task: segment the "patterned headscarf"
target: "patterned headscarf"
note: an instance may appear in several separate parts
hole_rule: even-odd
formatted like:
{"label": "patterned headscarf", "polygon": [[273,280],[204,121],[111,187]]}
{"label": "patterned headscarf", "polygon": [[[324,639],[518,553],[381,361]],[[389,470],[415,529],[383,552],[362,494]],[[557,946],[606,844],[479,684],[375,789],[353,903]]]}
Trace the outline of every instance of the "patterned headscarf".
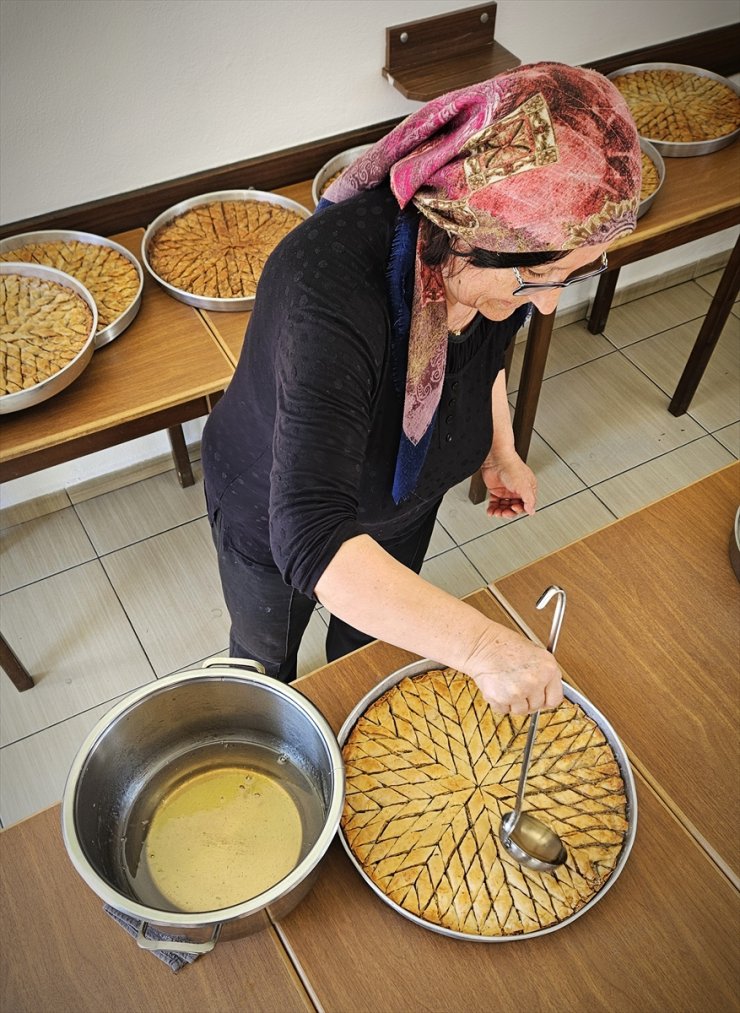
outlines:
{"label": "patterned headscarf", "polygon": [[[424,218],[475,247],[502,253],[525,253],[566,250],[607,243],[635,228],[641,181],[641,158],[638,135],[626,103],[614,85],[599,73],[556,63],[541,63],[517,68],[490,80],[437,97],[409,116],[346,169],[324,194],[327,203],[337,203],[390,178],[390,186],[402,210],[412,203],[424,217],[416,239],[413,301],[410,316],[402,439],[415,447],[427,444],[443,384],[447,350],[447,313],[441,267],[427,267],[422,258],[426,233]],[[397,502],[413,489],[424,456],[414,477],[396,484]]]}

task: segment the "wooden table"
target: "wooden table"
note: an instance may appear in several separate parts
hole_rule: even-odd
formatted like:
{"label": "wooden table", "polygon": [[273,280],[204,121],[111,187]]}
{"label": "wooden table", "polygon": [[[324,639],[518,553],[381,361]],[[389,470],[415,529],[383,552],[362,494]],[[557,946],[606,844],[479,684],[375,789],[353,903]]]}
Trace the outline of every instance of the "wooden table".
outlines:
{"label": "wooden table", "polygon": [[[286,1010],[314,1008],[339,1013],[408,1013],[413,1010],[488,1012],[503,1001],[514,1011],[547,1010],[698,1013],[739,1010],[738,949],[740,918],[737,888],[731,877],[733,826],[724,834],[716,817],[737,772],[736,736],[725,742],[734,704],[727,679],[733,656],[721,644],[737,630],[738,587],[727,554],[731,518],[738,498],[739,465],[734,465],[507,577],[493,590],[476,591],[467,601],[506,626],[529,625],[544,639],[548,617],[534,611],[534,601],[549,583],[560,582],[570,596],[558,652],[568,682],[580,688],[607,714],[630,754],[637,787],[639,822],[633,851],[617,882],[594,908],[566,928],[535,939],[498,943],[464,943],[420,928],[394,912],[363,883],[338,842],[331,846],[314,889],[295,910],[260,935],[217,945],[216,950],[175,975],[152,955],[143,953],[103,912],[101,903],[72,869],[60,839],[58,806],[0,834],[5,939],[2,1008],[7,1012],[183,1010]],[[384,675],[414,658],[383,643],[375,643],[298,681],[298,688],[319,706],[336,731],[354,705]],[[699,765],[691,729],[703,729]]]}
{"label": "wooden table", "polygon": [[[47,401],[25,410],[3,416],[0,446],[0,483],[167,428],[178,478],[182,486],[191,485],[194,480],[181,423],[208,414],[213,397],[226,389],[234,367],[198,311],[170,297],[145,271],[141,306],[133,322],[116,339],[96,350],[86,370],[67,388]],[[20,692],[33,689],[33,679],[5,639],[0,635],[0,665]],[[111,237],[139,257],[144,230],[137,229]]]}
{"label": "wooden table", "polygon": [[[654,203],[630,235],[617,241],[608,251],[610,270],[601,278],[589,321],[591,333],[600,333],[605,325],[621,267],[733,226],[740,222],[740,144],[736,143],[709,155],[687,158],[665,158],[666,172],[664,183]],[[686,411],[737,294],[740,277],[740,247],[736,244],[682,377],[670,406],[672,413],[678,415]],[[517,450],[525,460],[528,452],[556,313],[544,316],[535,309],[530,323],[513,423]]]}
{"label": "wooden table", "polygon": [[732,880],[740,887],[738,788],[740,781],[740,739],[738,735],[738,678],[740,655],[740,586],[729,561],[729,540],[740,499],[740,463],[734,463],[706,478],[496,582],[498,591],[543,642],[547,639],[547,619],[533,607],[538,594],[550,583],[560,584],[569,596],[558,652],[559,660],[581,690],[610,718],[640,771],[649,779],[664,802]]}
{"label": "wooden table", "polygon": [[[224,390],[232,374],[232,365],[196,310],[172,298],[146,273],[141,307],[133,323],[113,341],[97,350],[81,376],[62,392],[39,405],[3,417],[0,450],[0,481],[4,482],[146,434],[168,428],[181,483],[193,483],[181,428],[183,422],[208,414],[211,396]],[[139,256],[143,231],[139,229],[111,237]]]}
{"label": "wooden table", "polygon": [[[232,312],[202,311],[203,318],[209,327],[212,333],[233,365],[237,364],[241,352],[248,323],[251,316],[251,311]],[[312,181],[308,180],[274,191],[280,195],[295,201],[310,210],[314,208],[312,193]]]}
{"label": "wooden table", "polygon": [[301,1013],[314,1008],[273,928],[240,940],[237,944],[218,945],[214,951],[176,974],[154,956],[139,949],[134,941],[104,912],[98,897],[87,888],[69,862],[62,842],[60,808],[56,806],[0,834],[0,893],[3,915],[3,942],[0,981],[0,1009],[5,1013],[141,1013],[145,1010],[179,1013],[219,1013],[226,1010]]}

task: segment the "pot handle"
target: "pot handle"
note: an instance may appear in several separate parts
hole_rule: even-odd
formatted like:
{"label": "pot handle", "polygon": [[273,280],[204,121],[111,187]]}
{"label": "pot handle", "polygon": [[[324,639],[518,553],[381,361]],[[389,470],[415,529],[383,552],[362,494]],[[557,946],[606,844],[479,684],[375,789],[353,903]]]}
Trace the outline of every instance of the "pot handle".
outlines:
{"label": "pot handle", "polygon": [[241,668],[256,672],[262,675],[266,674],[264,667],[259,662],[249,659],[225,657],[223,658],[212,658],[201,663],[201,668],[206,669],[216,667],[222,668],[227,667]]}
{"label": "pot handle", "polygon": [[216,924],[210,939],[200,943],[181,940],[160,939],[156,940],[146,936],[146,932],[149,927],[149,922],[142,921],[139,926],[136,942],[139,947],[146,950],[164,950],[174,952],[192,954],[203,954],[211,951],[215,946],[220,934],[222,923]]}

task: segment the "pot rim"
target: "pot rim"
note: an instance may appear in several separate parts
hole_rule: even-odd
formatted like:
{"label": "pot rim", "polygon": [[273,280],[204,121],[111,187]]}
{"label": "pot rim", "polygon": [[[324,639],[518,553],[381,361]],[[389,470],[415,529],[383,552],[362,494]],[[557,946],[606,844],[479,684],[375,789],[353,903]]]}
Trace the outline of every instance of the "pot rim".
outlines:
{"label": "pot rim", "polygon": [[[338,829],[344,802],[345,780],[342,754],[333,730],[316,706],[297,690],[268,676],[251,671],[239,671],[229,666],[232,659],[223,659],[223,667],[218,667],[218,660],[206,669],[198,669],[163,677],[132,692],[107,711],[85,738],[76,755],[66,780],[62,802],[61,819],[64,844],[72,864],[91,889],[108,905],[124,913],[153,925],[192,929],[225,923],[253,915],[288,894],[311,874],[326,852]],[[311,721],[324,741],[331,758],[331,771],[334,781],[331,799],[321,833],[303,860],[286,876],[268,890],[239,904],[204,912],[175,912],[151,907],[132,900],[113,887],[97,873],[84,854],[78,838],[75,822],[75,805],[79,779],[84,766],[97,743],[114,722],[146,698],[191,681],[205,682],[210,679],[255,684],[288,699]]]}

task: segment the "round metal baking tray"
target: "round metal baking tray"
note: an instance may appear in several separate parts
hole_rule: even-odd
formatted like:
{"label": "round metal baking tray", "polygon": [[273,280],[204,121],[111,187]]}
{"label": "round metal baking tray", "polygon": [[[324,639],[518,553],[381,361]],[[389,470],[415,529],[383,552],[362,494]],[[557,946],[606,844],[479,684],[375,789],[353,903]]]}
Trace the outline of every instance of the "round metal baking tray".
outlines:
{"label": "round metal baking tray", "polygon": [[[616,866],[607,880],[593,897],[576,912],[555,925],[519,935],[486,936],[466,933],[446,928],[421,918],[409,912],[388,897],[367,874],[353,853],[340,824],[339,837],[348,856],[363,879],[380,898],[398,913],[421,927],[462,941],[473,942],[500,943],[526,940],[562,929],[592,908],[614,884],[624,867],[634,842],[637,820],[637,798],[632,770],[625,750],[611,725],[587,698],[563,682],[564,697],[577,705],[598,725],[611,747],[624,782],[627,807],[628,830]],[[338,734],[339,745],[343,748],[354,725],[372,703],[404,678],[412,678],[430,671],[447,668],[446,666],[426,659],[406,666],[389,675],[365,695],[348,716]]]}
{"label": "round metal baking tray", "polygon": [[294,211],[305,219],[311,217],[311,212],[301,204],[277,194],[253,189],[214,192],[187,199],[170,208],[158,216],[147,228],[142,243],[142,258],[147,269],[153,278],[173,297],[189,305],[202,309],[217,311],[240,311],[252,309],[255,296],[227,298],[215,298],[198,295],[176,287],[162,279],[154,270],[149,261],[148,250],[154,236],[161,228],[180,215],[195,207],[214,202],[239,200],[270,203]]}
{"label": "round metal baking tray", "polygon": [[[733,143],[740,134],[740,126],[731,133],[717,138],[693,142],[670,142],[646,136],[645,139],[651,142],[662,155],[670,157],[689,157],[703,155],[720,149]],[[725,85],[740,97],[740,86],[731,80],[704,69],[686,65],[667,63],[644,63],[621,68],[607,75],[613,81],[621,76],[640,71],[674,70],[712,79]]]}
{"label": "round metal baking tray", "polygon": [[656,189],[643,200],[639,204],[637,216],[638,220],[647,212],[652,205],[662,187],[665,176],[665,164],[661,155],[652,143],[640,137],[640,149],[648,156],[655,166],[658,172],[659,181]]}
{"label": "round metal baking tray", "polygon": [[75,358],[60,370],[31,388],[0,396],[0,414],[6,414],[27,408],[44,401],[66,388],[81,374],[89,362],[94,352],[94,341],[97,325],[97,308],[91,293],[77,279],[56,269],[40,265],[23,262],[0,262],[0,276],[13,274],[29,277],[35,277],[54,282],[71,289],[84,299],[92,312],[93,322],[90,334]]}
{"label": "round metal baking tray", "polygon": [[315,176],[312,185],[312,195],[315,207],[320,202],[322,190],[330,178],[344,169],[372,147],[371,143],[354,147],[339,153],[326,162]]}
{"label": "round metal baking tray", "polygon": [[118,336],[132,323],[140,309],[144,279],[143,270],[137,258],[123,246],[109,239],[87,232],[68,230],[47,230],[19,234],[0,240],[0,254],[8,253],[27,245],[48,242],[66,242],[77,241],[83,243],[108,247],[116,251],[123,256],[135,267],[139,280],[137,292],[132,302],[118,317],[105,327],[100,329],[95,335],[94,348],[99,348],[108,343]]}

